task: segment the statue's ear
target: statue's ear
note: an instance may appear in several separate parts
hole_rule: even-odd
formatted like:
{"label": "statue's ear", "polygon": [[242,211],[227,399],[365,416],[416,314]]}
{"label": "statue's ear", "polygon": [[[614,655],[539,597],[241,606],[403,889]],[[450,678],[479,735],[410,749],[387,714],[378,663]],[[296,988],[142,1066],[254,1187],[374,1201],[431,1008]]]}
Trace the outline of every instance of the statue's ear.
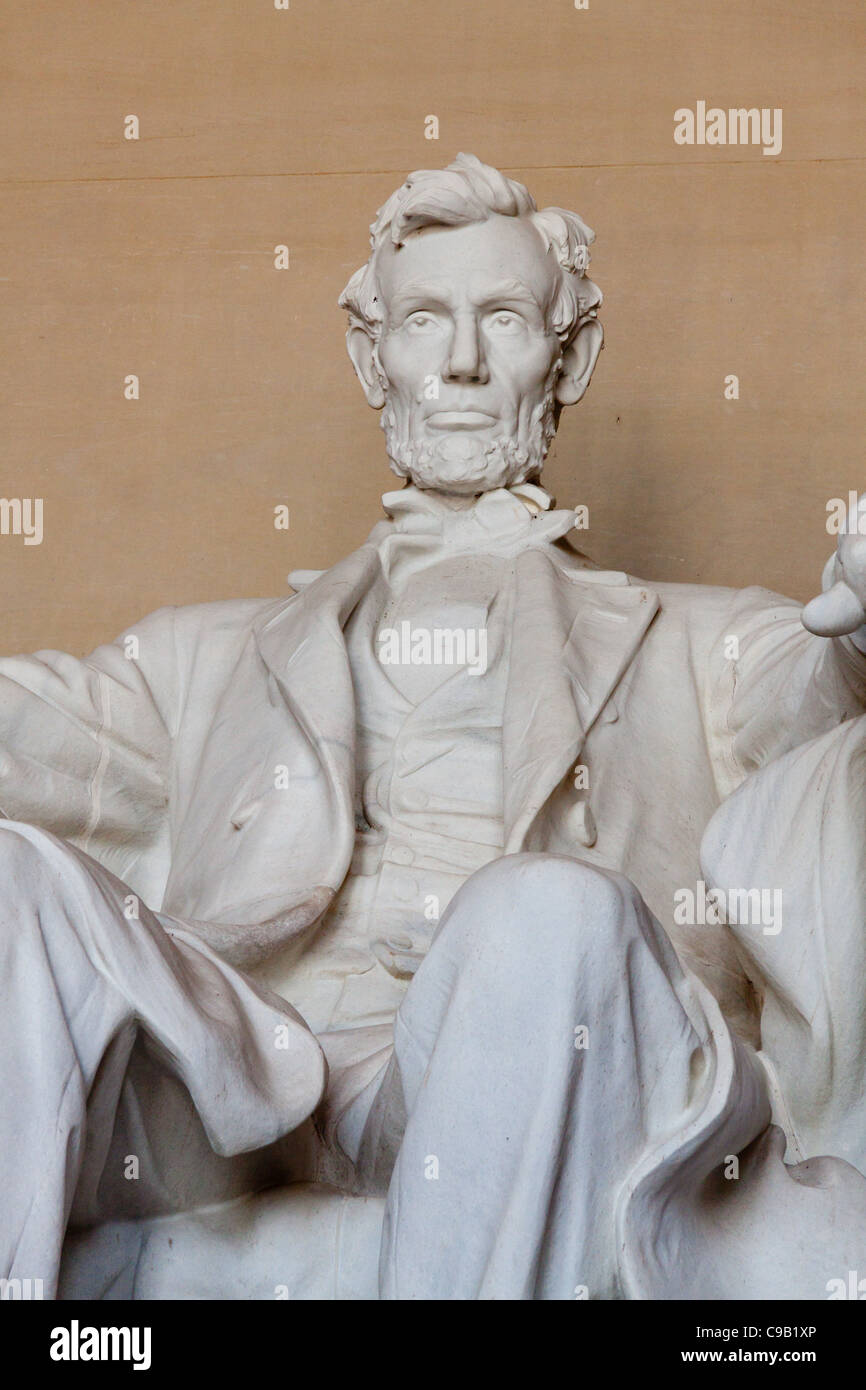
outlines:
{"label": "statue's ear", "polygon": [[574,404],[580,401],[586,390],[603,344],[603,329],[597,319],[589,319],[584,323],[563,355],[563,363],[555,388],[555,396],[558,403],[563,406]]}
{"label": "statue's ear", "polygon": [[347,348],[356,373],[364,391],[368,404],[375,409],[381,409],[385,402],[385,394],[376,365],[374,355],[375,342],[365,329],[354,324],[347,332]]}

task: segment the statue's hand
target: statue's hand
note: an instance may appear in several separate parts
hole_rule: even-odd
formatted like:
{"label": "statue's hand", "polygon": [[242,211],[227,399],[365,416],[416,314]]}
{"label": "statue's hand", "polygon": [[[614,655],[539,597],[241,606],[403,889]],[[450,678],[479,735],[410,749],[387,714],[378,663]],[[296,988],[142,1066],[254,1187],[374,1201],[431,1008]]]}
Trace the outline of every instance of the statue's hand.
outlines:
{"label": "statue's hand", "polygon": [[[846,533],[840,534],[836,552],[829,560],[823,575],[823,592],[806,605],[802,613],[803,624],[810,632],[825,636],[850,635],[860,650],[866,651],[866,494],[850,509]],[[862,524],[864,534],[859,533]]]}

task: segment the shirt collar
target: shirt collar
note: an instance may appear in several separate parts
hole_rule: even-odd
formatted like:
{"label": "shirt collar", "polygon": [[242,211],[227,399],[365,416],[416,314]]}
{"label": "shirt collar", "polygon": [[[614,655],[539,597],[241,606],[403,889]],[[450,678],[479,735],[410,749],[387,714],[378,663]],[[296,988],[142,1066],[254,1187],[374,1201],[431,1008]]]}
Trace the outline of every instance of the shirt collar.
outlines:
{"label": "shirt collar", "polygon": [[510,558],[527,549],[548,546],[574,528],[576,517],[573,509],[553,509],[553,498],[540,486],[525,483],[510,489],[493,489],[476,498],[464,499],[411,486],[384,495],[382,501],[389,520],[378,524],[369,539],[378,546],[385,573],[392,582],[398,569],[401,576],[454,556],[467,553],[494,555]]}

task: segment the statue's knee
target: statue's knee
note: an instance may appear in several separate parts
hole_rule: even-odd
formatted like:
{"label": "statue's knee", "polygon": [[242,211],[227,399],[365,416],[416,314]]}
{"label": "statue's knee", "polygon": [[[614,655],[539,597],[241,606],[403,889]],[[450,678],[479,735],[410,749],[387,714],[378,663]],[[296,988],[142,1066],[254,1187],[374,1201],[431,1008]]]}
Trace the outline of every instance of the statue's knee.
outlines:
{"label": "statue's knee", "polygon": [[24,823],[0,819],[0,880],[5,890],[13,884],[25,883],[40,871],[44,857],[42,841],[51,841],[47,833]]}
{"label": "statue's knee", "polygon": [[524,946],[529,951],[537,950],[540,941],[561,939],[591,941],[595,948],[632,939],[637,916],[645,911],[637,888],[623,875],[571,857],[540,853],[527,853],[499,858],[472,876],[456,899],[471,921],[473,935],[490,933],[515,954]]}
{"label": "statue's knee", "polygon": [[67,886],[78,869],[78,852],[49,832],[24,822],[0,820],[0,887],[4,904],[13,910],[28,904],[37,910],[47,902],[55,902],[66,896]]}
{"label": "statue's knee", "polygon": [[625,876],[577,858],[547,853],[520,853],[495,860],[473,875],[464,887],[464,893],[471,888],[475,896],[495,898],[521,907],[532,906],[543,901],[562,902],[582,902],[603,912],[620,910],[623,904],[639,896],[634,886]]}

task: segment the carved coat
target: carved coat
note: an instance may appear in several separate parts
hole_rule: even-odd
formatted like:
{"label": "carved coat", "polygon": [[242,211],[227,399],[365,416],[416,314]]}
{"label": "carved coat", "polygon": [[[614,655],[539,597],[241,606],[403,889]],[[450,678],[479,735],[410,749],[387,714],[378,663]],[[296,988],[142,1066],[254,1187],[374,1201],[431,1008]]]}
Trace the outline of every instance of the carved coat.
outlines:
{"label": "carved coat", "polygon": [[[0,808],[5,816],[41,825],[91,853],[155,909],[184,920],[212,923],[208,939],[229,958],[254,970],[291,939],[307,940],[348,871],[354,843],[354,698],[343,628],[362,594],[385,581],[382,542],[400,523],[381,522],[367,542],[296,595],[276,600],[239,600],[157,610],[82,661],[52,650],[0,660]],[[749,991],[725,928],[675,923],[674,892],[697,885],[701,834],[717,806],[751,771],[861,711],[866,695],[866,661],[846,639],[827,641],[803,630],[798,604],[759,588],[738,590],[671,584],[648,585],[621,573],[595,570],[562,541],[516,552],[509,677],[503,730],[505,851],[544,850],[575,855],[629,875],[671,936],[682,958],[714,990],[729,1018],[749,1036],[755,1031]],[[277,786],[276,768],[288,768],[288,786]]]}

